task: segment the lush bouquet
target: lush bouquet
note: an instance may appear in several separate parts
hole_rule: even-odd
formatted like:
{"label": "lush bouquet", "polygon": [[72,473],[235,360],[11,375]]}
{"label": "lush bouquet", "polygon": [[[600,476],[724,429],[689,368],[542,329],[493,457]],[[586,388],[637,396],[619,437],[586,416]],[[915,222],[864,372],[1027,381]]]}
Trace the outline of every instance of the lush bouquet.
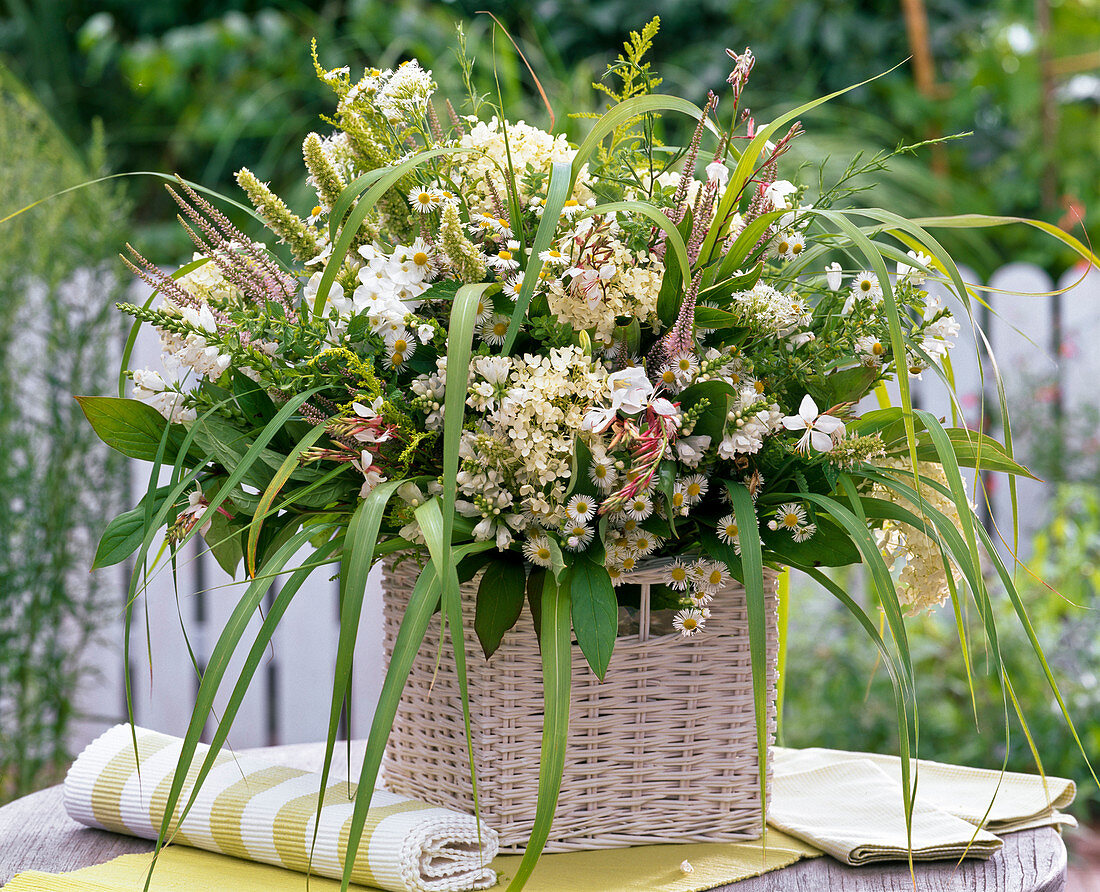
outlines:
{"label": "lush bouquet", "polygon": [[[337,96],[328,134],[306,136],[302,151],[317,205],[300,217],[245,168],[237,176],[269,234],[294,256],[291,265],[237,228],[186,181],[171,189],[198,253],[170,276],[133,250],[131,265],[160,298],[125,310],[160,333],[165,367],[130,371],[133,399],[83,398],[89,420],[107,443],[156,465],[144,500],[109,526],[96,559],[101,565],[148,553],[161,528],[175,549],[199,532],[227,571],[243,562],[250,581],[204,675],[187,746],[196,743],[231,654],[269,583],[308,542],[315,552],[284,584],[254,643],[214,743],[220,743],[283,609],[312,569],[340,559],[343,611],[330,746],[343,700],[368,570],[381,556],[404,552],[425,565],[396,645],[372,733],[359,789],[371,790],[400,689],[430,616],[441,602],[445,621],[460,624],[459,585],[482,569],[477,632],[488,656],[523,610],[526,591],[540,615],[546,703],[540,811],[519,884],[537,860],[554,809],[567,714],[571,637],[602,678],[615,643],[621,580],[640,560],[669,558],[663,599],[683,636],[705,635],[712,596],[733,576],[747,589],[755,679],[764,678],[764,564],[802,567],[846,603],[880,649],[894,677],[902,756],[909,756],[915,710],[904,614],[954,602],[966,651],[961,603],[974,599],[997,675],[1001,674],[982,559],[992,561],[1023,616],[1010,576],[969,501],[960,466],[1026,475],[1007,448],[966,427],[951,427],[910,405],[908,379],[925,372],[951,381],[947,354],[960,325],[924,283],[945,282],[970,306],[956,266],[924,226],[885,210],[840,210],[844,181],[806,201],[806,187],[780,177],[782,156],[802,131],[795,119],[828,96],[759,127],[741,101],[754,56],[730,51],[729,101],[710,94],[704,106],[655,93],[658,80],[644,59],[657,23],[632,36],[611,72],[618,88],[602,87],[613,103],[578,146],[470,98],[469,114],[458,115],[415,60],[354,78],[347,67],[316,72]],[[819,568],[862,561],[868,564],[890,635]],[[694,135],[682,149],[661,144],[661,117],[673,114],[695,119]],[[858,401],[877,390],[885,407],[858,414]],[[890,408],[883,382],[897,380],[901,404]],[[351,837],[358,838],[369,797],[361,796]],[[460,674],[468,657],[454,636]],[[160,485],[161,465],[172,465],[171,481]]]}

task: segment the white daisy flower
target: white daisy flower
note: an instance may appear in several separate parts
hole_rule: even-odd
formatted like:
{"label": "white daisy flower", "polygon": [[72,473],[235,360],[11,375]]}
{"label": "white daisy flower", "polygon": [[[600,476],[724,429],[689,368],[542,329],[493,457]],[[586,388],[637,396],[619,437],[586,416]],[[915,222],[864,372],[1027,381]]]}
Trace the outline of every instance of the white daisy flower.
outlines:
{"label": "white daisy flower", "polygon": [[487,343],[493,346],[500,346],[504,344],[505,339],[508,329],[510,320],[508,316],[503,314],[494,314],[481,326],[481,335],[483,340]]}
{"label": "white daisy flower", "polygon": [[687,590],[690,584],[690,566],[678,557],[667,570],[666,583],[670,588],[679,591],[683,591]]}
{"label": "white daisy flower", "polygon": [[874,304],[883,298],[883,290],[876,274],[865,270],[858,273],[852,283],[848,297],[842,310],[844,314],[850,313],[857,302],[864,301]]}
{"label": "white daisy flower", "polygon": [[475,318],[475,324],[481,326],[489,320],[493,314],[494,310],[494,306],[490,299],[482,297],[478,303]]}
{"label": "white daisy flower", "polygon": [[571,220],[585,210],[584,206],[575,199],[570,198],[565,201],[562,208],[562,215]]}
{"label": "white daisy flower", "polygon": [[674,486],[671,498],[671,505],[674,511],[686,516],[688,512],[688,509],[685,490],[683,484],[677,483]]}
{"label": "white daisy flower", "polygon": [[807,515],[804,506],[794,501],[780,506],[775,513],[775,520],[778,528],[788,531],[794,531],[806,523]]}
{"label": "white daisy flower", "polygon": [[615,485],[617,477],[614,467],[613,461],[607,458],[600,460],[594,459],[591,464],[589,470],[589,476],[593,484],[598,487],[601,491],[608,491]]}
{"label": "white daisy flower", "polygon": [[813,537],[817,530],[816,524],[810,523],[802,526],[792,532],[792,536],[795,542],[799,543],[804,542]]}
{"label": "white daisy flower", "polygon": [[567,259],[563,253],[555,248],[552,248],[539,253],[539,259],[546,263],[554,265],[561,265],[567,262]]}
{"label": "white daisy flower", "polygon": [[524,277],[522,274],[516,274],[505,281],[503,289],[503,293],[513,298],[518,298],[523,287]]}
{"label": "white daisy flower", "polygon": [[562,534],[565,538],[564,543],[569,550],[576,551],[580,551],[586,548],[592,540],[594,536],[594,532],[593,528],[583,523],[572,523],[563,528]]}
{"label": "white daisy flower", "polygon": [[692,567],[694,579],[699,588],[706,592],[713,594],[721,590],[728,583],[730,578],[728,570],[722,562],[714,561],[699,560]]}
{"label": "white daisy flower", "polygon": [[613,586],[617,587],[622,584],[625,580],[624,572],[622,568],[614,564],[606,564],[605,568],[611,580]]}
{"label": "white daisy flower", "polygon": [[707,478],[701,474],[697,474],[689,476],[683,481],[685,496],[688,505],[692,506],[700,502],[707,492],[709,485]]}
{"label": "white daisy flower", "polygon": [[861,355],[864,365],[876,367],[882,364],[884,356],[886,352],[886,346],[877,338],[870,335],[860,337],[856,340],[855,345],[856,352]]}
{"label": "white daisy flower", "polygon": [[412,190],[408,195],[408,200],[412,208],[422,214],[426,214],[438,209],[442,206],[442,197],[435,189],[418,187]]}
{"label": "white daisy flower", "polygon": [[505,272],[518,269],[520,264],[511,250],[503,248],[494,255],[488,258],[486,262],[489,267],[500,272]]}
{"label": "white daisy flower", "polygon": [[657,549],[661,543],[661,538],[643,530],[639,530],[630,537],[630,544],[639,556],[647,556]]}
{"label": "white daisy flower", "polygon": [[540,535],[528,539],[523,546],[523,552],[526,558],[533,564],[543,567],[551,567],[552,554],[548,539],[544,536]]}
{"label": "white daisy flower", "polygon": [[731,512],[719,520],[717,528],[717,533],[720,540],[724,543],[739,546],[739,528],[734,515]]}
{"label": "white daisy flower", "polygon": [[597,508],[596,500],[590,496],[584,495],[575,495],[568,503],[566,507],[566,514],[570,520],[582,523],[586,523],[594,518]]}
{"label": "white daisy flower", "polygon": [[693,607],[704,611],[709,603],[713,602],[713,595],[705,591],[699,590],[691,593],[690,598]]}
{"label": "white daisy flower", "polygon": [[431,276],[435,271],[431,248],[422,238],[418,237],[404,252],[405,259],[413,265],[413,270],[423,278]]}
{"label": "white daisy flower", "polygon": [[695,356],[691,353],[680,353],[673,358],[670,364],[679,383],[685,383],[693,378],[699,369],[699,363]]}
{"label": "white daisy flower", "polygon": [[479,233],[491,237],[501,234],[502,227],[500,222],[497,218],[490,214],[479,212],[470,214],[470,222],[467,224],[469,229],[475,234]]}
{"label": "white daisy flower", "polygon": [[681,633],[682,637],[691,637],[703,630],[705,623],[705,619],[700,611],[694,608],[689,608],[678,611],[673,621],[674,628]]}
{"label": "white daisy flower", "polygon": [[653,502],[646,493],[638,493],[626,502],[625,510],[629,518],[639,522],[646,519],[652,514],[653,508]]}

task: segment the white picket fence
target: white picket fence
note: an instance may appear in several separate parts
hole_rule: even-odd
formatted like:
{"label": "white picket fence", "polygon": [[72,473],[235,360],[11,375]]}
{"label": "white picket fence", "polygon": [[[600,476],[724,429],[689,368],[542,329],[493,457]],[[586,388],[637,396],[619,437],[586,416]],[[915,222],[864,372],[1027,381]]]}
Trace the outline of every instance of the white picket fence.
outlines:
{"label": "white picket fence", "polygon": [[[1066,411],[1087,403],[1100,405],[1100,270],[1069,269],[1056,283],[1037,267],[1014,262],[999,269],[986,284],[994,290],[986,296],[993,313],[975,304],[975,321],[983,326],[995,350],[1010,399],[1023,397],[1026,382],[1043,373],[1060,373]],[[198,676],[188,648],[203,667],[243,589],[197,548],[179,566],[177,591],[167,570],[157,572],[133,613],[129,659],[133,713],[138,724],[181,735],[189,724]],[[330,571],[321,570],[300,590],[283,620],[237,716],[229,741],[235,748],[323,739],[327,728],[338,631],[338,592]],[[76,749],[109,724],[124,719],[127,713],[123,682],[122,611],[129,568],[102,571],[117,576],[119,612],[88,660],[99,671],[78,698],[78,708],[85,716],[72,743]],[[353,709],[346,730],[354,737],[366,736],[382,678],[381,595],[377,570],[368,586],[352,679]],[[986,362],[984,385],[966,312],[953,297],[945,296],[964,328],[952,356],[959,400],[966,422],[976,426],[983,397],[987,406],[997,406],[992,370]],[[1022,544],[1043,524],[1043,491],[1040,485],[1022,480],[1019,489]],[[913,383],[914,403],[950,420],[952,409],[941,382],[929,371]],[[1052,298],[1033,296],[1076,283],[1062,298],[1062,357],[1052,356]],[[141,340],[131,365],[157,365],[155,338]],[[219,716],[249,645],[244,645],[231,667],[216,705]],[[994,514],[1004,529],[1008,502],[1006,486],[992,491]],[[135,463],[133,487],[137,493],[145,489],[149,466]],[[261,620],[257,615],[244,639],[249,643]],[[964,270],[966,281],[977,282],[977,276]]]}

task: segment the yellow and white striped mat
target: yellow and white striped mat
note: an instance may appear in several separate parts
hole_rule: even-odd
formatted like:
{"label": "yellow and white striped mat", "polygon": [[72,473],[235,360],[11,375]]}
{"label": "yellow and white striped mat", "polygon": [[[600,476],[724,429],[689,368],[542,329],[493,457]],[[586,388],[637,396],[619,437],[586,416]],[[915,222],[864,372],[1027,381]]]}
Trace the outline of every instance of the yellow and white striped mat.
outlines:
{"label": "yellow and white striped mat", "polygon": [[[327,877],[341,878],[356,785],[330,778],[320,816],[316,846],[310,863],[321,775],[271,763],[253,755],[222,751],[172,841],[176,843]],[[430,892],[486,889],[496,884],[496,873],[488,866],[498,851],[497,834],[483,823],[471,816],[375,789],[354,864],[353,881],[387,890]],[[156,840],[183,743],[180,739],[136,727],[139,772],[130,725],[114,726],[86,748],[69,771],[64,786],[67,813],[81,824]],[[200,745],[176,812],[175,824],[208,748]]]}

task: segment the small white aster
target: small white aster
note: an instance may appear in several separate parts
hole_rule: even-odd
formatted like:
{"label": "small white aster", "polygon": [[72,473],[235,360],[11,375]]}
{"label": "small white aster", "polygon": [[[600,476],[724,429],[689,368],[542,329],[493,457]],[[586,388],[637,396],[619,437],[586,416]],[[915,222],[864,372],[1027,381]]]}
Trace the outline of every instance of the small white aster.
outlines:
{"label": "small white aster", "polygon": [[585,495],[575,495],[568,503],[566,507],[566,513],[570,520],[582,523],[586,523],[594,517],[597,509],[596,500],[592,497]]}
{"label": "small white aster", "polygon": [[683,591],[687,590],[690,584],[690,567],[682,560],[678,558],[669,566],[667,571],[666,582],[669,587],[678,591]]}
{"label": "small white aster", "polygon": [[678,611],[673,621],[674,628],[681,633],[682,637],[691,637],[703,630],[705,623],[705,619],[700,611],[695,608],[689,608]]}
{"label": "small white aster", "polygon": [[548,539],[544,536],[539,535],[528,539],[523,546],[523,551],[526,558],[533,564],[543,567],[551,567],[552,553],[550,548]]}
{"label": "small white aster", "polygon": [[653,508],[653,502],[646,493],[639,493],[628,500],[625,506],[625,511],[630,518],[636,521],[641,521],[646,519],[652,514]]}

